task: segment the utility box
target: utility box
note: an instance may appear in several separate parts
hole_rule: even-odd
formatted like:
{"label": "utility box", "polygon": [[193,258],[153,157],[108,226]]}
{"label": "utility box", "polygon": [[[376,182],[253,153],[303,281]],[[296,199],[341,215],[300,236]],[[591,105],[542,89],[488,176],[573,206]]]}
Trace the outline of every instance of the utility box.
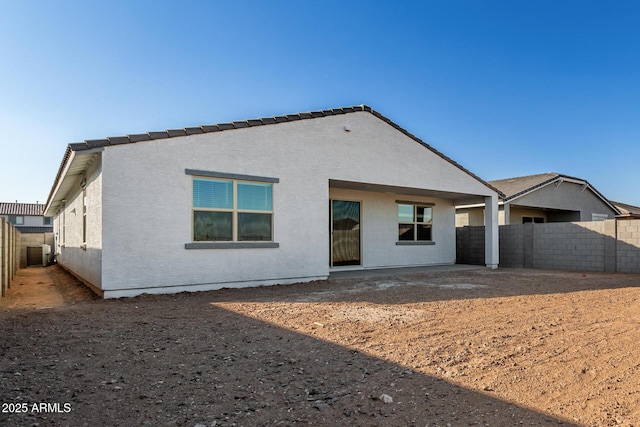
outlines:
{"label": "utility box", "polygon": [[46,244],[42,244],[42,265],[45,266],[49,264],[49,262],[51,254],[51,245]]}

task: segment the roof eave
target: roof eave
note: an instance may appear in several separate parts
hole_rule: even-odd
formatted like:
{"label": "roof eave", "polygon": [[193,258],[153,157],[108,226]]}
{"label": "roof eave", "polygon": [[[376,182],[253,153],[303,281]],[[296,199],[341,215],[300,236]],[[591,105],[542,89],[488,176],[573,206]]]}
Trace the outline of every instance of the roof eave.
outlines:
{"label": "roof eave", "polygon": [[134,143],[156,139],[163,139],[194,134],[223,131],[264,125],[268,125],[307,119],[360,112],[367,112],[388,124],[411,139],[417,142],[494,192],[503,200],[506,196],[501,191],[459,164],[370,107],[364,104],[362,105],[288,115],[203,126],[160,132],[149,132],[145,134],[105,138],[107,139],[85,141],[77,144],[69,144],[64,156],[45,207],[45,215],[53,215],[61,202],[67,195],[63,187],[69,181],[68,172],[71,165],[78,156],[82,156],[104,150],[108,146]]}
{"label": "roof eave", "polygon": [[84,176],[87,166],[91,163],[91,159],[96,155],[104,150],[102,147],[91,149],[85,149],[78,151],[73,149],[72,144],[70,144],[67,149],[64,156],[57,175],[46,203],[44,211],[44,216],[54,216],[64,202],[69,196],[79,179]]}

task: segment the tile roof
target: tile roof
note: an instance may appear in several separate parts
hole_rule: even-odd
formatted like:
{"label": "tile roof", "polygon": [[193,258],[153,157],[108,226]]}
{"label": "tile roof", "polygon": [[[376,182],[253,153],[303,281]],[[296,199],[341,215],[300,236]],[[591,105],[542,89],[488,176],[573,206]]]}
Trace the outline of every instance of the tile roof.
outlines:
{"label": "tile roof", "polygon": [[93,140],[86,140],[82,142],[69,144],[65,153],[47,201],[46,207],[50,205],[58,184],[62,178],[63,172],[66,164],[73,152],[80,152],[105,147],[161,139],[165,139],[195,134],[218,132],[237,129],[277,124],[287,122],[360,112],[368,112],[420,144],[493,190],[499,193],[499,197],[504,195],[500,191],[450,158],[441,153],[420,139],[393,122],[367,105],[358,105],[324,110],[253,119],[178,129],[151,132]]}
{"label": "tile roof", "polygon": [[92,140],[86,140],[82,142],[70,144],[69,147],[74,151],[88,150],[93,148],[102,147],[160,139],[164,139],[195,134],[215,132],[273,124],[337,115],[347,114],[359,111],[365,111],[371,113],[392,125],[394,127],[406,133],[408,133],[366,105],[354,106],[316,111],[253,119],[208,125],[204,125],[179,129],[170,129],[162,131],[154,131],[141,134],[135,134]]}
{"label": "tile roof", "polygon": [[313,111],[306,113],[287,114],[281,116],[267,117],[256,119],[243,120],[232,122],[198,126],[179,129],[169,129],[162,131],[151,132],[121,136],[110,137],[102,139],[93,139],[68,145],[74,151],[81,151],[101,147],[107,147],[112,145],[129,144],[142,141],[149,141],[155,139],[164,139],[196,134],[202,133],[219,132],[227,130],[247,128],[308,119],[352,113],[358,111],[366,111],[389,123],[397,129],[402,130],[400,127],[394,124],[389,120],[366,105],[357,105],[352,107],[334,108],[327,110]]}
{"label": "tile roof", "polygon": [[627,216],[640,216],[640,207],[619,202],[613,201],[610,202],[619,210],[622,215]]}
{"label": "tile roof", "polygon": [[44,204],[32,203],[10,203],[0,202],[0,215],[9,215],[32,216],[42,216],[44,211]]}
{"label": "tile roof", "polygon": [[490,184],[501,191],[505,195],[507,200],[523,193],[531,191],[548,183],[556,179],[562,175],[558,173],[550,172],[546,173],[526,176],[509,178],[498,180],[489,181]]}

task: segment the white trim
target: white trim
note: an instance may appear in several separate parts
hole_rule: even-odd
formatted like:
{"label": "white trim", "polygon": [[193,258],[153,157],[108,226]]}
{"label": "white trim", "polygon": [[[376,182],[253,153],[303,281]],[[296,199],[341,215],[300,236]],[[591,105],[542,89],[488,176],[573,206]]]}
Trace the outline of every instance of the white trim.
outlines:
{"label": "white trim", "polygon": [[[465,205],[459,205],[455,206],[455,208],[456,210],[461,209],[480,208],[482,208],[486,205],[483,203],[477,203],[479,204]],[[498,203],[499,206],[505,204],[505,202],[501,200]]]}

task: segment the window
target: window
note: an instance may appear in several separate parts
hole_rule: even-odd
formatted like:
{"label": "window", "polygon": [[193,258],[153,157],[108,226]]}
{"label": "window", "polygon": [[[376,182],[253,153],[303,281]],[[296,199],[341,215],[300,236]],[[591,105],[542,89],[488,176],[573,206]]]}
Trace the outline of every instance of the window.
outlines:
{"label": "window", "polygon": [[44,217],[43,221],[43,225],[52,225],[52,218],[50,217]]}
{"label": "window", "polygon": [[253,182],[236,179],[224,179],[200,177],[193,177],[193,242],[273,242],[273,215],[272,182]]}
{"label": "window", "polygon": [[522,217],[522,222],[523,224],[528,223],[544,223],[545,221],[543,217]]}
{"label": "window", "polygon": [[407,241],[412,241],[416,242],[423,241],[432,241],[432,216],[433,212],[432,205],[422,205],[418,204],[398,203],[398,218],[399,228],[398,239],[400,242]]}
{"label": "window", "polygon": [[592,213],[592,221],[604,221],[608,219],[608,215],[606,214],[604,214]]}
{"label": "window", "polygon": [[9,222],[14,225],[23,225],[24,223],[24,218],[25,217],[21,216],[10,215],[8,218]]}

